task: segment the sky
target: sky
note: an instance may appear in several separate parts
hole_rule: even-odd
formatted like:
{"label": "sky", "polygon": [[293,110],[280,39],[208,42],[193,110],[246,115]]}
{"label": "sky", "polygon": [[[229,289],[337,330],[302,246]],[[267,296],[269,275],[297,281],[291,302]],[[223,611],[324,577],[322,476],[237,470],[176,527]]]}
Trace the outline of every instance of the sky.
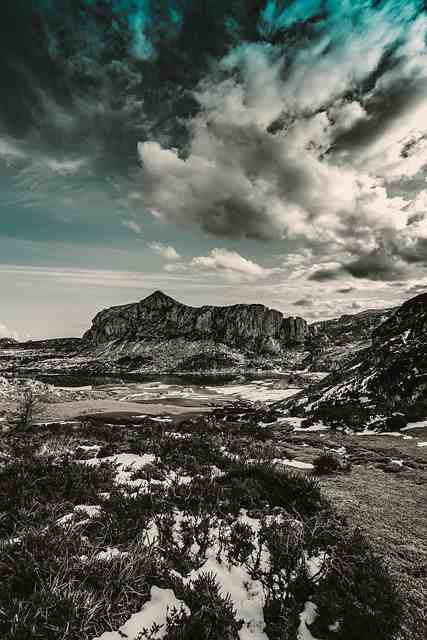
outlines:
{"label": "sky", "polygon": [[140,300],[157,288],[190,305],[261,303],[311,322],[370,309],[394,306],[427,289],[427,2],[418,0],[2,0],[0,28],[0,335],[21,339],[81,335],[101,308]]}

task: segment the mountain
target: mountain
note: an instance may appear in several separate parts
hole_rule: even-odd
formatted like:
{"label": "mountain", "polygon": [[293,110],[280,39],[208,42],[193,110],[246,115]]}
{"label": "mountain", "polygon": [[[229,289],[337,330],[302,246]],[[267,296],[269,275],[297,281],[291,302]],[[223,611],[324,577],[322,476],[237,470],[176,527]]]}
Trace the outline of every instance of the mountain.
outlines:
{"label": "mountain", "polygon": [[192,340],[209,339],[231,346],[237,346],[245,350],[269,353],[278,353],[286,346],[304,343],[310,332],[307,322],[301,318],[284,317],[282,313],[259,304],[248,305],[244,304],[220,307],[215,306],[191,307],[177,301],[160,291],[157,291],[138,303],[111,308],[100,312],[93,321],[92,326],[82,339],[88,344],[97,345],[114,340],[137,341],[179,338],[184,337]]}
{"label": "mountain", "polygon": [[2,337],[4,338],[0,338],[0,349],[5,349],[18,346],[19,344],[18,340],[8,337]]}
{"label": "mountain", "polygon": [[342,368],[360,352],[370,346],[372,333],[374,329],[386,320],[393,313],[394,308],[376,310],[368,310],[352,315],[343,315],[338,318],[312,323],[310,327],[312,335],[309,345],[310,355],[306,363],[312,370],[327,371],[332,371]]}
{"label": "mountain", "polygon": [[374,329],[369,347],[361,351],[346,365],[323,380],[319,385],[281,405],[294,413],[315,418],[338,419],[347,425],[374,419],[376,415],[392,415],[399,411],[414,418],[423,417],[427,414],[427,292],[409,300],[393,311],[384,322]]}
{"label": "mountain", "polygon": [[[404,305],[399,309],[373,310],[309,325],[302,317],[285,317],[280,311],[257,304],[238,304],[230,306],[212,306],[192,307],[181,303],[160,291],[156,291],[139,302],[105,309],[96,315],[90,328],[81,339],[71,338],[31,341],[3,349],[0,359],[0,371],[26,370],[30,371],[83,373],[88,375],[133,372],[153,374],[220,370],[232,374],[249,370],[307,370],[313,372],[333,372],[333,377],[328,378],[328,385],[332,387],[342,379],[347,379],[352,366],[360,367],[360,376],[374,361],[374,349],[370,336],[374,335],[375,344],[381,345],[381,331],[399,330],[401,326],[411,325],[416,321]],[[378,346],[378,353],[382,354],[385,348]],[[351,384],[357,387],[357,379]]]}
{"label": "mountain", "polygon": [[[161,342],[169,353],[174,347],[178,356],[200,356],[206,349],[211,350],[217,346],[222,353],[231,357],[250,356],[279,356],[292,347],[302,347],[311,333],[308,323],[300,317],[284,317],[280,311],[270,309],[260,304],[239,304],[231,306],[203,306],[198,308],[185,305],[160,291],[159,290],[137,303],[114,307],[100,312],[94,319],[91,327],[83,337],[83,344],[85,348],[100,354],[107,354],[111,357],[153,355],[153,347]],[[190,343],[197,346],[196,351],[188,349]]]}
{"label": "mountain", "polygon": [[343,344],[357,340],[370,340],[372,332],[376,327],[384,322],[393,312],[394,308],[375,310],[371,309],[352,315],[343,315],[338,318],[323,321],[319,321],[311,324],[311,328],[315,330],[316,334],[321,334],[326,337],[335,344]]}

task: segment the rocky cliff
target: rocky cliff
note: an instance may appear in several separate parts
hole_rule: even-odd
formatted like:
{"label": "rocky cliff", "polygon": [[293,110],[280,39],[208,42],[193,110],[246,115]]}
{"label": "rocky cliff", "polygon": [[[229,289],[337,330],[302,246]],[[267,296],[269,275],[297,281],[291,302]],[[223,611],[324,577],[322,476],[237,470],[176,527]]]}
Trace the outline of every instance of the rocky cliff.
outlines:
{"label": "rocky cliff", "polygon": [[395,416],[397,410],[416,419],[427,416],[427,294],[421,294],[395,309],[384,322],[374,329],[369,347],[361,351],[344,367],[327,378],[315,389],[286,403],[288,409],[301,415],[322,417],[343,416],[350,422],[364,420],[366,427],[374,414],[388,413]]}
{"label": "rocky cliff", "polygon": [[161,340],[184,339],[193,341],[207,340],[237,348],[245,353],[250,352],[270,354],[279,354],[286,346],[303,344],[311,333],[310,329],[306,321],[298,317],[284,317],[282,313],[259,304],[248,305],[240,304],[225,307],[205,306],[198,308],[188,306],[179,302],[157,290],[151,295],[137,303],[111,308],[100,312],[94,319],[91,327],[83,337],[83,343],[89,347],[97,347],[114,342],[117,346],[121,343],[153,342]]}
{"label": "rocky cliff", "polygon": [[371,345],[372,332],[391,315],[394,308],[378,310],[368,310],[352,315],[343,315],[338,318],[316,322],[310,325],[312,336],[309,341],[308,346],[310,353],[306,363],[312,370],[327,371],[334,371],[346,366],[355,356]]}
{"label": "rocky cliff", "polygon": [[335,344],[344,344],[352,342],[371,339],[372,332],[390,316],[394,310],[392,307],[388,309],[374,310],[368,310],[352,315],[343,315],[338,318],[313,323],[311,327],[317,335],[321,335],[327,338]]}

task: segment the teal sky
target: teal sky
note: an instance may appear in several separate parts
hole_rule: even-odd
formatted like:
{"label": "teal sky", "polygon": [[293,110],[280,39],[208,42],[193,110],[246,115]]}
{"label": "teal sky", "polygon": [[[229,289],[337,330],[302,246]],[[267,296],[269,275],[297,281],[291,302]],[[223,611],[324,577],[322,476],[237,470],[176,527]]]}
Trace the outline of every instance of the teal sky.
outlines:
{"label": "teal sky", "polygon": [[423,1],[369,0],[265,0],[202,0],[4,0],[0,27],[0,288],[2,295],[0,335],[34,336],[79,335],[87,328],[93,315],[103,307],[140,299],[157,287],[192,305],[260,302],[311,320],[396,304],[427,287],[427,17]]}

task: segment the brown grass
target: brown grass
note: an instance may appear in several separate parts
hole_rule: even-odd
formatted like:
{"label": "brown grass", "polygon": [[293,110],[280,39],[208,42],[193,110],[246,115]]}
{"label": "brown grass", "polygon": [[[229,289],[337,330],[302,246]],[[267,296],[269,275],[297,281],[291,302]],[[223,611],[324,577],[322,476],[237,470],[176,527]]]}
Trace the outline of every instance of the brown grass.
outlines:
{"label": "brown grass", "polygon": [[361,528],[365,533],[377,552],[384,557],[391,574],[399,588],[404,604],[405,613],[400,638],[404,640],[424,640],[427,636],[427,520],[425,507],[427,480],[427,473],[419,474],[412,473],[411,477],[402,474],[390,475],[370,464],[356,466],[350,475],[341,475],[321,479],[322,490],[348,519],[351,524]]}

